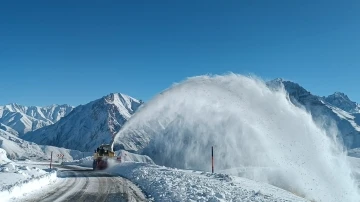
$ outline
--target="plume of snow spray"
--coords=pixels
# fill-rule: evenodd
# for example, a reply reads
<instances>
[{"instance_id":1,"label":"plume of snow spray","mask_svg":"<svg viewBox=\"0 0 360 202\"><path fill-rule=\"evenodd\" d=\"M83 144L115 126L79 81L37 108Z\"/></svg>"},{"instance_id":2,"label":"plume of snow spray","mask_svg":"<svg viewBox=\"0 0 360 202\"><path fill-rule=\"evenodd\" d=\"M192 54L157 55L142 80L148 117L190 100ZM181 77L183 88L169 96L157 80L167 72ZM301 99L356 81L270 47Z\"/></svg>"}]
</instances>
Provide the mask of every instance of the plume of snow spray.
<instances>
[{"instance_id":1,"label":"plume of snow spray","mask_svg":"<svg viewBox=\"0 0 360 202\"><path fill-rule=\"evenodd\" d=\"M348 201L360 201L359 194L351 175L351 169L341 148L326 131L332 131L319 128L313 121L311 115L302 109L293 105L282 88L275 90L269 89L264 82L259 79L233 74L221 76L205 76L193 77L164 91L140 109L125 125L115 138L115 148L119 146L145 154L151 157L157 164L186 169L211 170L211 145L215 148L215 172L237 171L239 175L272 184L286 189L310 199L329 202Z\"/></svg>"}]
</instances>

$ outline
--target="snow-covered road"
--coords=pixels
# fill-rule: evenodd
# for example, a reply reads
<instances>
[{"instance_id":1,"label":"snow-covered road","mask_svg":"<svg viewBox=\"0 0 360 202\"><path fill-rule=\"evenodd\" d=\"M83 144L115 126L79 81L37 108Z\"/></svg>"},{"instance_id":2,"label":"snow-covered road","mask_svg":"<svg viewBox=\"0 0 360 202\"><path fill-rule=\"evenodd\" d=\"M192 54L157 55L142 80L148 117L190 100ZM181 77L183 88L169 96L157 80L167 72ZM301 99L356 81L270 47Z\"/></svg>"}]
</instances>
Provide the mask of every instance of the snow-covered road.
<instances>
[{"instance_id":1,"label":"snow-covered road","mask_svg":"<svg viewBox=\"0 0 360 202\"><path fill-rule=\"evenodd\" d=\"M51 202L70 201L141 201L146 201L146 198L139 188L131 182L121 177L114 176L98 171L93 171L89 169L79 168L71 168L67 167L58 171L58 182L49 186L46 190L39 190L15 199L13 201L41 201L45 202L47 201Z\"/></svg>"}]
</instances>

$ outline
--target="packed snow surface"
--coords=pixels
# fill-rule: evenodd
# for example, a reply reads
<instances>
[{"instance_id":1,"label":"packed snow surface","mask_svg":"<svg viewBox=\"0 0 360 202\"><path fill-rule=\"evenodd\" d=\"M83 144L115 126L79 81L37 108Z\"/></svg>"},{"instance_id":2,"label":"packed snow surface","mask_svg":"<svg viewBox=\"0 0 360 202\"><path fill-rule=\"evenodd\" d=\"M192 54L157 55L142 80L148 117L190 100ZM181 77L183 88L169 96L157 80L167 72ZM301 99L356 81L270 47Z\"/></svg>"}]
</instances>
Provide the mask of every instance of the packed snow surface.
<instances>
[{"instance_id":1,"label":"packed snow surface","mask_svg":"<svg viewBox=\"0 0 360 202\"><path fill-rule=\"evenodd\" d=\"M180 168L209 171L211 167L211 146L214 146L215 170L227 172L235 170L234 174L271 184L291 191L312 200L329 202L348 201L360 201L358 189L352 176L352 170L342 149L335 141L334 135L324 131L333 131L320 128L314 122L310 114L291 103L283 87L276 89L269 89L261 79L247 77L240 75L230 74L223 76L202 76L190 78L180 84L176 84L157 96L138 110L115 137L114 148L122 148L150 156L156 164Z\"/></svg>"},{"instance_id":2,"label":"packed snow surface","mask_svg":"<svg viewBox=\"0 0 360 202\"><path fill-rule=\"evenodd\" d=\"M119 165L113 166L107 170L107 172L114 173L129 179L136 184L155 201L215 201L250 201L254 202L261 201L275 202L290 201L305 202L306 200L286 191L268 184L261 183L238 177L231 176L224 174L204 172L200 171L184 170L173 169L160 166L143 163L133 163L127 162Z\"/></svg>"}]
</instances>

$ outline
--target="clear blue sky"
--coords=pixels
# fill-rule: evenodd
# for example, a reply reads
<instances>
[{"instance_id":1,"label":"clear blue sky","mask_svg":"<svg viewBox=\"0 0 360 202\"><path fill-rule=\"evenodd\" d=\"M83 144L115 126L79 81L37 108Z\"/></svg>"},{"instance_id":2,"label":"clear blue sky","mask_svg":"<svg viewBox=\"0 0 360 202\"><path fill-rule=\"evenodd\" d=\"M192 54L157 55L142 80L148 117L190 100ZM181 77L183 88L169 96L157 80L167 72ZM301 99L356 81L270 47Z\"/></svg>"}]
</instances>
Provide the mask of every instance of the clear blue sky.
<instances>
[{"instance_id":1,"label":"clear blue sky","mask_svg":"<svg viewBox=\"0 0 360 202\"><path fill-rule=\"evenodd\" d=\"M190 1L56 1L24 1L0 2L0 105L15 102L26 105L43 105L68 103L72 105L85 104L112 92L121 92L146 101L159 92L168 87L174 82L178 82L188 77L204 74L222 74L230 71L243 74L255 74L265 79L282 77L299 83L314 94L325 95L338 91L348 94L351 99L360 102L360 0L338 1L268 1L214 1L210 0Z\"/></svg>"}]
</instances>

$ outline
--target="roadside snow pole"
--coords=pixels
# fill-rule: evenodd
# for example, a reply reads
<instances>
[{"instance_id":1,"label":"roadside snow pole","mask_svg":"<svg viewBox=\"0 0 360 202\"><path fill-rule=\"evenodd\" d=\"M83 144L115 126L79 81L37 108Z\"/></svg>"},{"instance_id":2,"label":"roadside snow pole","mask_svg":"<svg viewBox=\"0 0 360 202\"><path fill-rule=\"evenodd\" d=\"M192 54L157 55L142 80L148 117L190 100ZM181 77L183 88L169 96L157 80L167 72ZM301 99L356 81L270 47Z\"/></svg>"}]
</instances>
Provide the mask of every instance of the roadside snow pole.
<instances>
[{"instance_id":1,"label":"roadside snow pole","mask_svg":"<svg viewBox=\"0 0 360 202\"><path fill-rule=\"evenodd\" d=\"M212 173L214 173L214 163L213 150L213 145L212 147Z\"/></svg>"},{"instance_id":2,"label":"roadside snow pole","mask_svg":"<svg viewBox=\"0 0 360 202\"><path fill-rule=\"evenodd\" d=\"M53 152L51 150L51 157L50 164L50 168L51 170L52 162L52 154Z\"/></svg>"}]
</instances>

